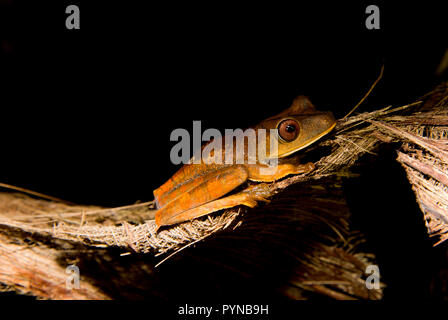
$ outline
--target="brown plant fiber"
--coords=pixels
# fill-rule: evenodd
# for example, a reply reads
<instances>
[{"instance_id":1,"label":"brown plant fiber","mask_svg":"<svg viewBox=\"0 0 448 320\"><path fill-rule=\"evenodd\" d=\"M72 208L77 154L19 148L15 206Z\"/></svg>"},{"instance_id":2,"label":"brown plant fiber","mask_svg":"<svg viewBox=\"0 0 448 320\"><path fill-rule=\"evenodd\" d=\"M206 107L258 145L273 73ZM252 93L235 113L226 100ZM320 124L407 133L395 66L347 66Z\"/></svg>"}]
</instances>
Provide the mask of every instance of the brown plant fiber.
<instances>
[{"instance_id":1,"label":"brown plant fiber","mask_svg":"<svg viewBox=\"0 0 448 320\"><path fill-rule=\"evenodd\" d=\"M332 135L314 148L324 145L332 148L332 152L327 156L320 159L316 164L316 170L306 175L298 175L270 184L269 193L265 196L271 196L292 184L339 174L350 167L363 153L373 153L380 143L402 141L403 145L398 152L398 160L404 166L417 197L431 235L438 235L442 241L448 238L448 173L448 89L444 97L428 111L420 112L413 111L423 104L419 102L396 108L388 107L375 111L361 114L339 121ZM155 232L155 223L151 218L154 210L151 202L113 208L72 205L60 202L37 199L18 193L0 192L0 224L4 227L18 228L22 230L62 239L66 239L95 246L117 246L130 249L137 252L158 254L172 252L221 230L237 225L242 208L234 208L218 214L180 224L174 227ZM409 113L404 116L399 113Z\"/></svg>"}]
</instances>

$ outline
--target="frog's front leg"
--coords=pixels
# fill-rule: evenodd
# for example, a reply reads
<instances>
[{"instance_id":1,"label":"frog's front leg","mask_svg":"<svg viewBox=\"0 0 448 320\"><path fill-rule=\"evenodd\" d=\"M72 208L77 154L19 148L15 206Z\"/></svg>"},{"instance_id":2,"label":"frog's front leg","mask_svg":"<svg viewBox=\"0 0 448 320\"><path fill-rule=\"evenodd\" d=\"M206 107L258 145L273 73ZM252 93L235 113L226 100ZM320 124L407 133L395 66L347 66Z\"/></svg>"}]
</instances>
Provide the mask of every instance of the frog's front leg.
<instances>
[{"instance_id":1,"label":"frog's front leg","mask_svg":"<svg viewBox=\"0 0 448 320\"><path fill-rule=\"evenodd\" d=\"M292 174L308 173L314 170L316 166L310 162L303 164L297 163L293 161L289 163L278 164L275 166L269 166L261 164L247 165L249 175L248 179L253 181L262 182L272 182L280 179Z\"/></svg>"}]
</instances>

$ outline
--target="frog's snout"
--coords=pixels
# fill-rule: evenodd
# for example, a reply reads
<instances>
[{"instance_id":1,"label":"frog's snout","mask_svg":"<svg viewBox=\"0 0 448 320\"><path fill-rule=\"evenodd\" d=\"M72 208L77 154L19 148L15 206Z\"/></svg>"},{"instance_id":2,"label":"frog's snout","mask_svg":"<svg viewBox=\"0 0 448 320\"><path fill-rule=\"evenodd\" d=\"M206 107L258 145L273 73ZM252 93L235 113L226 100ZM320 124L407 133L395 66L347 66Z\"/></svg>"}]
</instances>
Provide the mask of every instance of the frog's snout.
<instances>
[{"instance_id":1,"label":"frog's snout","mask_svg":"<svg viewBox=\"0 0 448 320\"><path fill-rule=\"evenodd\" d=\"M318 120L319 118L317 127L321 129L319 130L322 132L329 132L334 127L336 123L336 119L331 111L325 111L320 114Z\"/></svg>"},{"instance_id":2,"label":"frog's snout","mask_svg":"<svg viewBox=\"0 0 448 320\"><path fill-rule=\"evenodd\" d=\"M323 129L324 127L325 129L325 131L329 129L334 127L336 123L336 120L332 112L330 111L326 111L328 112L323 112L320 118L320 123Z\"/></svg>"}]
</instances>

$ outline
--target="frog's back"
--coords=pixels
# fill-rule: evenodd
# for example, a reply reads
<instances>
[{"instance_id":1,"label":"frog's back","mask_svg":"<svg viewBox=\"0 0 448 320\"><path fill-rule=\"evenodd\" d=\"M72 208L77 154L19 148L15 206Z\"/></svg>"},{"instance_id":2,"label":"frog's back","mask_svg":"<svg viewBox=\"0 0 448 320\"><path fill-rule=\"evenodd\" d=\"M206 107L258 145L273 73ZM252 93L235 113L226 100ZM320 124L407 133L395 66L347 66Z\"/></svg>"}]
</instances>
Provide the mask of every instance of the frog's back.
<instances>
[{"instance_id":1,"label":"frog's back","mask_svg":"<svg viewBox=\"0 0 448 320\"><path fill-rule=\"evenodd\" d=\"M223 163L226 158L226 148L233 148L233 155L237 153L236 147L236 143L231 144L231 146L227 146L224 142L225 136L224 139L218 139L222 144L215 145L215 149L209 153L202 154L203 149L211 142L201 146L201 155L206 158L202 158L200 163L194 163L192 158L190 163L184 165L167 181L161 186L153 192L158 210L179 197L184 193L202 186L206 190L205 186L206 182L211 180L215 176L219 177L219 173L235 165L235 161L234 156L232 156L232 163L230 164ZM220 163L215 163L214 152L221 153ZM247 144L245 144L243 154L244 158L243 162L247 162ZM244 171L243 174L242 179L246 179L247 177Z\"/></svg>"}]
</instances>

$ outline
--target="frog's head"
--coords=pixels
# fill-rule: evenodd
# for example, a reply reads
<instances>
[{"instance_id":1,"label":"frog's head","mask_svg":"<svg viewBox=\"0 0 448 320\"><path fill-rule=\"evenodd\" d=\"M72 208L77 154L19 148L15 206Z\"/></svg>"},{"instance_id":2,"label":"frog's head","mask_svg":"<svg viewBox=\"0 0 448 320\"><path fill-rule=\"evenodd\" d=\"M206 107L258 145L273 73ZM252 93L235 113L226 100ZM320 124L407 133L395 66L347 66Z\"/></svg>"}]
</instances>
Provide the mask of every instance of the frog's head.
<instances>
[{"instance_id":1,"label":"frog's head","mask_svg":"<svg viewBox=\"0 0 448 320\"><path fill-rule=\"evenodd\" d=\"M321 138L332 130L336 124L336 120L331 112L325 112L317 111L308 98L303 96L297 96L289 108L278 114L261 122L257 127L267 129L277 129L278 143L278 158L283 158L310 145ZM269 141L267 141L267 146L269 146ZM271 157L276 156L271 153ZM266 140L270 139L269 135Z\"/></svg>"}]
</instances>

